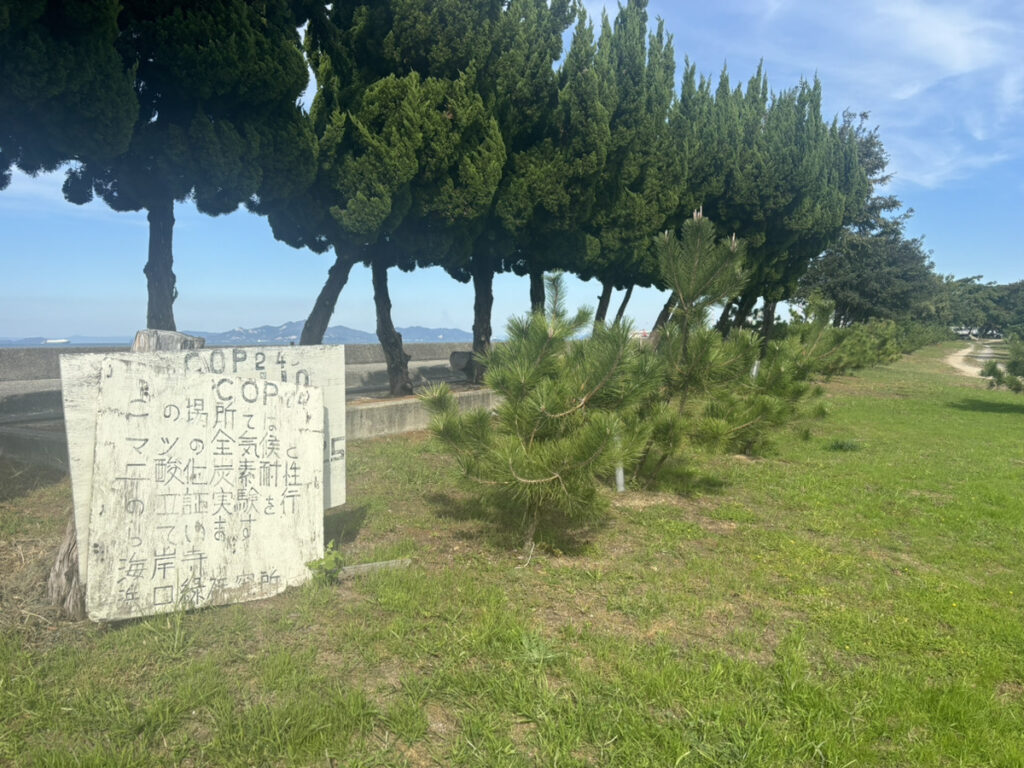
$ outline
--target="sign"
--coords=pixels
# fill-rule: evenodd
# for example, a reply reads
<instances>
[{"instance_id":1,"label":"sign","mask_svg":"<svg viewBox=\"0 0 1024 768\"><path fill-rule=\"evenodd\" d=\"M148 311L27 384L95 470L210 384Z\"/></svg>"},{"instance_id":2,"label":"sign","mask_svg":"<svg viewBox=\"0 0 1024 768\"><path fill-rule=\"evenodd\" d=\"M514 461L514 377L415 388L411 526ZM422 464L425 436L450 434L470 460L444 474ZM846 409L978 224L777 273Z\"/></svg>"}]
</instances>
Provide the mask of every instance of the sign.
<instances>
[{"instance_id":1,"label":"sign","mask_svg":"<svg viewBox=\"0 0 1024 768\"><path fill-rule=\"evenodd\" d=\"M103 357L95 410L95 446L86 545L79 541L80 562L87 559L86 606L90 619L111 620L268 597L310 578L306 563L323 555L323 405L321 391L296 380L284 381L198 372L184 377L143 359L146 355Z\"/></svg>"},{"instance_id":2,"label":"sign","mask_svg":"<svg viewBox=\"0 0 1024 768\"><path fill-rule=\"evenodd\" d=\"M89 528L96 439L97 399L103 377L113 369L105 361L130 361L187 385L190 380L201 376L237 377L271 383L280 389L292 384L311 386L322 391L324 411L323 436L323 508L330 508L345 503L345 358L343 346L277 346L197 349L165 352L102 354L69 354L60 357L65 424L68 440L70 469L79 551L79 576L83 585L88 583L90 533Z\"/></svg>"}]
</instances>

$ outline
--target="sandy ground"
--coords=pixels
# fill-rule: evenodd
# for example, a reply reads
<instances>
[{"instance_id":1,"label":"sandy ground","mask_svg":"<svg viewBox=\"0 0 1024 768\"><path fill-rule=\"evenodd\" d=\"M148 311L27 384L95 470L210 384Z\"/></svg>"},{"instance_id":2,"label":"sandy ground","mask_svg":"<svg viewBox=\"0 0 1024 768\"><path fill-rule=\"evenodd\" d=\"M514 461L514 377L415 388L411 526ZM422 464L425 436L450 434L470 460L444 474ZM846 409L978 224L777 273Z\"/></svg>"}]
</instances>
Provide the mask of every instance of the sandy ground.
<instances>
[{"instance_id":1,"label":"sandy ground","mask_svg":"<svg viewBox=\"0 0 1024 768\"><path fill-rule=\"evenodd\" d=\"M978 345L972 344L969 346L951 354L945 358L945 363L956 369L962 374L974 377L979 376L980 366L973 359L968 360L972 355Z\"/></svg>"}]
</instances>

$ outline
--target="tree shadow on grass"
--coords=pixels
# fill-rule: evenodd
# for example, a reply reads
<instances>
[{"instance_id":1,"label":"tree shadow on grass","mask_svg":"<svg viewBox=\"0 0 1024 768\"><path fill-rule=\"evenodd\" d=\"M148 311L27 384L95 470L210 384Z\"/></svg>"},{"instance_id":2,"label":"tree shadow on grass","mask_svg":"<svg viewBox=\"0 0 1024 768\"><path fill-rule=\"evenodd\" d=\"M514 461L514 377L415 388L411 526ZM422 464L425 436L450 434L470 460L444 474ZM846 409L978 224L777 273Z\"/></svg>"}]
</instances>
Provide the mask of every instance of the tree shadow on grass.
<instances>
[{"instance_id":1,"label":"tree shadow on grass","mask_svg":"<svg viewBox=\"0 0 1024 768\"><path fill-rule=\"evenodd\" d=\"M707 494L721 494L730 484L718 476L702 472L689 465L670 461L661 467L657 475L653 477L642 475L638 478L641 483L647 483L645 490L669 493L685 497L690 497Z\"/></svg>"},{"instance_id":2,"label":"tree shadow on grass","mask_svg":"<svg viewBox=\"0 0 1024 768\"><path fill-rule=\"evenodd\" d=\"M521 510L493 505L488 499L470 494L458 495L447 493L434 493L426 496L425 500L438 518L466 522L473 521L483 523L477 531L462 531L455 535L463 539L478 538L497 549L512 550L521 549L524 543L525 522ZM535 542L541 549L569 556L583 555L590 549L594 536L609 523L608 511L602 511L593 518L586 521L573 520L557 514L548 514L543 517L535 536Z\"/></svg>"},{"instance_id":3,"label":"tree shadow on grass","mask_svg":"<svg viewBox=\"0 0 1024 768\"><path fill-rule=\"evenodd\" d=\"M67 473L63 471L24 463L0 457L0 502L5 502L23 496L40 487L56 483L63 479Z\"/></svg>"},{"instance_id":4,"label":"tree shadow on grass","mask_svg":"<svg viewBox=\"0 0 1024 768\"><path fill-rule=\"evenodd\" d=\"M494 515L493 511L488 509L484 501L469 495L459 495L438 492L429 494L424 497L435 515L440 518L461 521L483 521L492 520Z\"/></svg>"},{"instance_id":5,"label":"tree shadow on grass","mask_svg":"<svg viewBox=\"0 0 1024 768\"><path fill-rule=\"evenodd\" d=\"M964 398L957 402L950 403L949 407L960 410L973 412L1007 414L1024 415L1024 403L1013 403L995 402L973 398Z\"/></svg>"},{"instance_id":6,"label":"tree shadow on grass","mask_svg":"<svg viewBox=\"0 0 1024 768\"><path fill-rule=\"evenodd\" d=\"M367 517L367 505L355 508L349 508L345 506L335 508L327 512L324 517L324 541L328 542L333 540L336 546L352 543L357 537Z\"/></svg>"}]
</instances>

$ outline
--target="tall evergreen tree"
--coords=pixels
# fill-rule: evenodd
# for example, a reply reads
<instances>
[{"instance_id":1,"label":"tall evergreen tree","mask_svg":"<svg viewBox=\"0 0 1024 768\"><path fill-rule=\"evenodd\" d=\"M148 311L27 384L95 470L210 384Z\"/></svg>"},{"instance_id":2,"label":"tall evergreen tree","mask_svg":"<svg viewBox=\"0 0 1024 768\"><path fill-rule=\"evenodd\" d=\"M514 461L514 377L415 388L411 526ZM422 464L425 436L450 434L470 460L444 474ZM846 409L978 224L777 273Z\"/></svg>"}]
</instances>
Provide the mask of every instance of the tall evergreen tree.
<instances>
[{"instance_id":1,"label":"tall evergreen tree","mask_svg":"<svg viewBox=\"0 0 1024 768\"><path fill-rule=\"evenodd\" d=\"M193 200L200 211L212 215L234 211L243 202L265 203L276 196L289 194L307 185L314 168L312 137L296 103L306 84L306 68L298 46L297 25L303 21L286 0L199 2L149 2L126 0L119 16L117 47L126 66L135 73L134 86L140 109L128 151L113 158L89 157L68 173L63 192L71 202L85 203L96 194L116 211L146 210L150 227L149 254L145 269L149 292L147 327L174 331L173 302L176 296L172 243L175 202Z\"/></svg>"},{"instance_id":2,"label":"tall evergreen tree","mask_svg":"<svg viewBox=\"0 0 1024 768\"><path fill-rule=\"evenodd\" d=\"M12 164L30 174L54 170L65 162L90 158L106 161L127 149L138 114L138 102L132 87L132 73L115 46L118 36L117 18L120 8L119 0L0 0L0 190L9 185Z\"/></svg>"},{"instance_id":3,"label":"tall evergreen tree","mask_svg":"<svg viewBox=\"0 0 1024 768\"><path fill-rule=\"evenodd\" d=\"M319 343L352 264L363 262L372 270L378 334L387 360L394 394L411 392L406 355L392 321L386 270L396 266L405 269L436 264L457 248L466 249L464 229L489 208L505 156L495 121L476 87L475 68L491 55L492 8L464 3L388 3L372 5L342 2L333 4L325 21L310 24L306 45L319 82L311 118L319 143L319 173L311 189L299 199L287 201L268 213L276 236L296 246L306 245L319 252L333 246L337 258L303 331L302 343ZM431 23L437 27L437 45L423 44Z\"/></svg>"},{"instance_id":4,"label":"tall evergreen tree","mask_svg":"<svg viewBox=\"0 0 1024 768\"><path fill-rule=\"evenodd\" d=\"M922 239L905 237L905 226L914 211L893 214L903 205L894 195L877 193L892 177L887 170L888 158L877 129L867 129L868 113L845 112L838 129L839 143L846 149L848 162L855 162L864 176L869 192L849 212L844 230L831 246L811 260L807 273L800 278L794 298L805 304L817 293L834 304L834 323L841 326L864 322L872 318L940 321L945 305L942 279L936 275ZM855 158L850 159L850 148L855 149Z\"/></svg>"},{"instance_id":5,"label":"tall evergreen tree","mask_svg":"<svg viewBox=\"0 0 1024 768\"><path fill-rule=\"evenodd\" d=\"M477 88L497 120L506 152L501 182L490 210L467 231L469 250L461 256L455 252L441 265L457 280L472 281L474 292L473 351L479 360L490 348L494 275L506 271L531 272L528 250L534 241L529 225L509 212L521 208L522 194L531 194L529 180L536 179L538 167L554 170L549 164L535 161L545 153L537 150L557 131L553 118L559 101L558 82L554 67L562 53L562 39L575 17L575 4L567 0L510 0L499 15L495 25L490 58L477 72ZM536 306L539 269L532 268L534 288L531 303ZM483 372L477 367L476 377Z\"/></svg>"},{"instance_id":6,"label":"tall evergreen tree","mask_svg":"<svg viewBox=\"0 0 1024 768\"><path fill-rule=\"evenodd\" d=\"M707 208L728 232L734 232L747 242L747 266L753 276L744 292L726 304L719 325L722 330L745 325L758 299L764 300L763 338L769 338L776 302L789 298L812 258L818 255L860 212L871 190L865 172L857 161L856 139L843 133L838 123L824 124L820 114L821 85L816 81L770 96L766 77L760 67L744 89L730 90L727 73L723 72L715 97L715 122L720 144L723 184L708 197Z\"/></svg>"},{"instance_id":7,"label":"tall evergreen tree","mask_svg":"<svg viewBox=\"0 0 1024 768\"><path fill-rule=\"evenodd\" d=\"M568 0L559 0L551 6L542 0L475 3L456 0L373 3L333 2L327 15L309 25L307 47L320 83L312 118L317 134L323 138L334 113L355 113L364 108L373 84L391 76L401 81L415 74L422 83L453 83L463 98L485 108L472 121L452 119L460 110L443 109L451 130L436 132L443 140L438 146L433 139L420 144L425 156L417 174L404 180L382 178L374 183L368 175L357 182L364 198L398 203L390 220L384 221L370 259L336 247L337 258L302 336L310 341L327 320L352 264L361 260L376 265L377 310L387 304L385 268L440 265L460 280L473 280L476 286L475 345L482 352L490 338L491 281L494 271L507 268L512 241L501 228L487 189L521 136L533 136L544 114L536 93L546 93L554 74L551 65L558 58L565 21L553 23L552 18L571 17ZM321 171L307 200L318 212L310 214L289 205L270 217L276 234L287 241L323 250L353 233L342 221L340 233L330 234L339 223L333 206L346 205L337 174L346 163L344 151L332 161L321 137ZM396 350L395 371L405 367L404 354L378 311L383 347ZM494 123L501 131L495 142Z\"/></svg>"},{"instance_id":8,"label":"tall evergreen tree","mask_svg":"<svg viewBox=\"0 0 1024 768\"><path fill-rule=\"evenodd\" d=\"M607 159L597 184L597 199L592 218L586 226L598 245L575 271L584 279L596 278L603 284L594 319L598 322L605 320L612 289L654 284L658 280L657 261L652 249L653 236L664 228L669 215L675 212L683 179L682 158L671 148L668 123L673 97L675 63L671 37L660 20L654 34L647 33L647 0L630 0L620 7L613 24L604 16L597 54L597 65L601 83L601 98L609 113L610 135Z\"/></svg>"},{"instance_id":9,"label":"tall evergreen tree","mask_svg":"<svg viewBox=\"0 0 1024 768\"><path fill-rule=\"evenodd\" d=\"M590 255L597 254L599 242L584 231L594 212L598 183L606 162L610 137L608 112L601 100L593 26L581 9L569 50L558 72L557 104L550 113L550 126L542 140L515 156L508 182L495 207L507 231L514 233L516 245L513 270L529 276L532 311L542 311L544 304L544 273L556 270L575 270Z\"/></svg>"}]
</instances>

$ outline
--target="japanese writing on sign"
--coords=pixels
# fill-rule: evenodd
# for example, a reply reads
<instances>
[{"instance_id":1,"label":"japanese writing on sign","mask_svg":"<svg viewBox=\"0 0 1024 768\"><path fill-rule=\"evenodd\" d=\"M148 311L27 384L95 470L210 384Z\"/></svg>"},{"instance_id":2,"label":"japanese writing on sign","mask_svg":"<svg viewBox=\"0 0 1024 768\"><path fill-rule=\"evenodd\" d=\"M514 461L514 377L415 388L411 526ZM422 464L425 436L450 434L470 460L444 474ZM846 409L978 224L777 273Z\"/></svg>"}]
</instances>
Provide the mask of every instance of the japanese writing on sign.
<instances>
[{"instance_id":1,"label":"japanese writing on sign","mask_svg":"<svg viewBox=\"0 0 1024 768\"><path fill-rule=\"evenodd\" d=\"M99 392L88 546L87 609L91 619L106 620L268 597L309 578L306 562L323 555L323 408L321 391L301 384L210 374L183 377L122 357L105 359Z\"/></svg>"},{"instance_id":2,"label":"japanese writing on sign","mask_svg":"<svg viewBox=\"0 0 1024 768\"><path fill-rule=\"evenodd\" d=\"M143 365L190 386L203 377L236 377L254 382L247 386L245 395L251 397L255 382L267 382L262 392L270 401L296 384L315 387L322 392L324 412L323 475L322 488L324 509L339 505L345 502L345 354L342 346L312 346L308 347L243 347L137 353L69 354L61 356L62 391L79 550L79 574L83 583L88 583L90 536L89 516L92 506L94 455L96 445L97 395L102 380L112 375L114 360L130 360L134 366ZM211 397L197 396L189 409L188 403L173 403L194 420L215 418Z\"/></svg>"}]
</instances>

